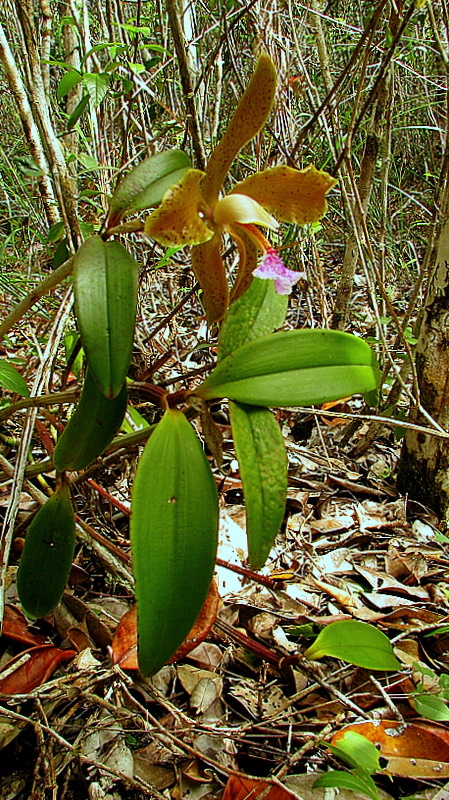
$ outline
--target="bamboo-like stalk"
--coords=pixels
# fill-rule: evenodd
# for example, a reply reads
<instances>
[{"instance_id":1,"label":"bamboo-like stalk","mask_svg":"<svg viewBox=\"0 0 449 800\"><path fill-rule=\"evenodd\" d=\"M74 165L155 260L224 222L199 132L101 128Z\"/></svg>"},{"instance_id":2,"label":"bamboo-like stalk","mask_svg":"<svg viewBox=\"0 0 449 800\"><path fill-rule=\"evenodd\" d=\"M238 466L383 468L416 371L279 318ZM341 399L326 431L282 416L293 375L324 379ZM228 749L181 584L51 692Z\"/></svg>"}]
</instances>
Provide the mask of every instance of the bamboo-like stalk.
<instances>
[{"instance_id":1,"label":"bamboo-like stalk","mask_svg":"<svg viewBox=\"0 0 449 800\"><path fill-rule=\"evenodd\" d=\"M32 156L42 173L37 179L38 184L48 223L51 226L59 220L59 214L51 180L49 166L38 127L34 118L23 81L12 52L2 24L0 22L0 59L6 75L18 109L27 142Z\"/></svg>"},{"instance_id":2,"label":"bamboo-like stalk","mask_svg":"<svg viewBox=\"0 0 449 800\"><path fill-rule=\"evenodd\" d=\"M195 155L197 167L204 170L206 161L200 125L195 102L194 83L189 65L185 37L178 5L176 0L166 0L166 5L169 21L170 28L172 35L178 61L181 83L187 115L188 130L192 139L192 144Z\"/></svg>"},{"instance_id":3,"label":"bamboo-like stalk","mask_svg":"<svg viewBox=\"0 0 449 800\"><path fill-rule=\"evenodd\" d=\"M41 70L41 57L37 45L37 34L34 19L34 10L31 0L16 0L16 8L19 22L25 45L22 56L28 67L29 83L27 90L32 106L33 112L39 125L45 149L49 156L50 164L60 211L64 221L69 247L74 251L82 240L77 213L76 200L73 183L68 171L62 147L52 122Z\"/></svg>"}]
</instances>

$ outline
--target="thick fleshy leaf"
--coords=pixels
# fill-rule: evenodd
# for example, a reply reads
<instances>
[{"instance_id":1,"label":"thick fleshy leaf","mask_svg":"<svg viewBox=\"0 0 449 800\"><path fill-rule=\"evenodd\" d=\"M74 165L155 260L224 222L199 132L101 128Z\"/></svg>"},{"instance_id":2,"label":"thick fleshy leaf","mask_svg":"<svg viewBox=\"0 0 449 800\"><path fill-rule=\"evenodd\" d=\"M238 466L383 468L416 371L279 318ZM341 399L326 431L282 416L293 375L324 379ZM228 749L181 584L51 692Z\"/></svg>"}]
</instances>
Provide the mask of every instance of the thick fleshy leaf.
<instances>
[{"instance_id":1,"label":"thick fleshy leaf","mask_svg":"<svg viewBox=\"0 0 449 800\"><path fill-rule=\"evenodd\" d=\"M276 419L268 409L229 403L232 432L236 453L239 464L246 508L246 526L250 566L259 570L265 562L281 525L284 513L287 488L287 457L282 435Z\"/></svg>"},{"instance_id":2,"label":"thick fleshy leaf","mask_svg":"<svg viewBox=\"0 0 449 800\"><path fill-rule=\"evenodd\" d=\"M230 195L236 194L245 194L257 201L278 219L288 222L294 222L301 225L317 222L327 211L326 193L338 182L330 174L311 165L302 170L297 170L287 166L279 166L257 173L238 183L234 186Z\"/></svg>"},{"instance_id":3,"label":"thick fleshy leaf","mask_svg":"<svg viewBox=\"0 0 449 800\"><path fill-rule=\"evenodd\" d=\"M215 234L211 240L192 248L191 257L192 268L203 292L202 299L209 324L220 321L223 317L228 306L229 298L229 292L225 269L221 254L221 234Z\"/></svg>"},{"instance_id":4,"label":"thick fleshy leaf","mask_svg":"<svg viewBox=\"0 0 449 800\"><path fill-rule=\"evenodd\" d=\"M76 312L82 343L91 373L103 393L110 398L116 397L122 389L129 366L132 351L137 299L138 265L125 248L117 241L103 242L100 236L94 235L85 241L75 256L74 275L74 285Z\"/></svg>"},{"instance_id":5,"label":"thick fleshy leaf","mask_svg":"<svg viewBox=\"0 0 449 800\"><path fill-rule=\"evenodd\" d=\"M226 357L248 342L271 333L282 326L285 320L288 302L287 296L278 295L275 291L273 282L255 278L245 293L230 306L223 321L220 332L218 346L218 361L222 361Z\"/></svg>"},{"instance_id":6,"label":"thick fleshy leaf","mask_svg":"<svg viewBox=\"0 0 449 800\"><path fill-rule=\"evenodd\" d=\"M20 601L27 615L32 618L42 617L51 612L60 601L69 576L75 545L75 520L71 501L69 483L62 481L34 518L27 533L17 575L17 588Z\"/></svg>"},{"instance_id":7,"label":"thick fleshy leaf","mask_svg":"<svg viewBox=\"0 0 449 800\"><path fill-rule=\"evenodd\" d=\"M27 398L29 395L29 390L25 381L14 365L4 359L0 359L0 386Z\"/></svg>"},{"instance_id":8,"label":"thick fleshy leaf","mask_svg":"<svg viewBox=\"0 0 449 800\"><path fill-rule=\"evenodd\" d=\"M179 182L173 186L165 193L161 206L154 211L147 219L145 223L145 234L166 246L196 245L207 241L214 235L212 230L203 220L198 213L207 213L207 206L200 188L200 184L204 176L202 171L195 169L189 169L183 176Z\"/></svg>"},{"instance_id":9,"label":"thick fleshy leaf","mask_svg":"<svg viewBox=\"0 0 449 800\"><path fill-rule=\"evenodd\" d=\"M111 199L108 226L112 227L118 224L124 214L158 206L169 188L174 184L179 182L190 166L190 160L187 154L180 150L172 150L159 153L143 161L130 171L121 182Z\"/></svg>"},{"instance_id":10,"label":"thick fleshy leaf","mask_svg":"<svg viewBox=\"0 0 449 800\"><path fill-rule=\"evenodd\" d=\"M179 409L168 409L147 444L139 464L134 483L131 516L131 539L138 614L138 634L139 666L143 675L155 673L170 659L190 631L206 598L213 574L217 544L218 520L218 502L216 485L201 445L191 425Z\"/></svg>"},{"instance_id":11,"label":"thick fleshy leaf","mask_svg":"<svg viewBox=\"0 0 449 800\"><path fill-rule=\"evenodd\" d=\"M275 333L252 341L244 345L221 361L206 381L195 389L194 393L204 399L227 398L252 405L278 406L312 405L354 394L369 391L378 385L379 373L374 354L363 340L342 332L316 329Z\"/></svg>"},{"instance_id":12,"label":"thick fleshy leaf","mask_svg":"<svg viewBox=\"0 0 449 800\"><path fill-rule=\"evenodd\" d=\"M319 788L337 788L341 790L346 790L352 793L363 794L375 800L379 800L379 794L376 786L373 780L365 770L355 770L348 772L337 770L333 770L317 779L313 786Z\"/></svg>"},{"instance_id":13,"label":"thick fleshy leaf","mask_svg":"<svg viewBox=\"0 0 449 800\"><path fill-rule=\"evenodd\" d=\"M271 373L233 381L206 388L199 387L194 393L207 400L227 398L242 403L267 407L304 406L318 405L330 399L337 399L344 395L362 394L378 384L379 377L376 369L370 366L346 364L346 365L303 368Z\"/></svg>"},{"instance_id":14,"label":"thick fleshy leaf","mask_svg":"<svg viewBox=\"0 0 449 800\"><path fill-rule=\"evenodd\" d=\"M332 623L323 628L314 643L304 652L304 656L312 661L328 656L340 659L367 669L382 670L401 670L401 665L394 654L393 648L388 637L374 626L355 620L345 620Z\"/></svg>"},{"instance_id":15,"label":"thick fleshy leaf","mask_svg":"<svg viewBox=\"0 0 449 800\"><path fill-rule=\"evenodd\" d=\"M276 230L279 226L276 220L256 201L247 195L234 193L227 196L218 201L214 209L213 218L215 223L223 228L234 223L245 224L258 224Z\"/></svg>"},{"instance_id":16,"label":"thick fleshy leaf","mask_svg":"<svg viewBox=\"0 0 449 800\"><path fill-rule=\"evenodd\" d=\"M258 60L251 80L242 97L222 139L213 152L206 169L206 176L203 183L203 192L208 204L215 206L223 182L235 157L242 147L250 141L261 129L269 117L274 101L277 80L275 66L267 53L262 53Z\"/></svg>"},{"instance_id":17,"label":"thick fleshy leaf","mask_svg":"<svg viewBox=\"0 0 449 800\"><path fill-rule=\"evenodd\" d=\"M381 769L379 761L379 752L373 743L367 738L355 730L346 730L344 734L338 741L338 746L331 744L327 745L333 754L345 761L352 767L360 767L373 774Z\"/></svg>"},{"instance_id":18,"label":"thick fleshy leaf","mask_svg":"<svg viewBox=\"0 0 449 800\"><path fill-rule=\"evenodd\" d=\"M57 443L53 456L54 465L58 471L83 469L101 455L112 440L120 428L127 408L127 389L125 383L118 396L112 399L106 398L88 372L86 376L79 403Z\"/></svg>"}]
</instances>

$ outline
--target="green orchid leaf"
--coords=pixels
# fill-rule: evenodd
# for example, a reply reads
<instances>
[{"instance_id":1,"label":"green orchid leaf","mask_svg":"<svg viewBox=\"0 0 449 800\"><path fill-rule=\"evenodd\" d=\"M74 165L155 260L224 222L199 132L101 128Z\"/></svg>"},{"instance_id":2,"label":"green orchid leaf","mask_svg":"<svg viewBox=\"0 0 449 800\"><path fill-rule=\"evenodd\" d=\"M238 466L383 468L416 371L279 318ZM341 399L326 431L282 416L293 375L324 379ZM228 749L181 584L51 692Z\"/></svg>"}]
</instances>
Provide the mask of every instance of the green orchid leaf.
<instances>
[{"instance_id":1,"label":"green orchid leaf","mask_svg":"<svg viewBox=\"0 0 449 800\"><path fill-rule=\"evenodd\" d=\"M409 696L409 700L416 712L428 719L435 721L449 721L449 709L447 705L440 697L426 693L422 693L415 696Z\"/></svg>"},{"instance_id":2,"label":"green orchid leaf","mask_svg":"<svg viewBox=\"0 0 449 800\"><path fill-rule=\"evenodd\" d=\"M112 440L120 428L127 408L127 389L125 384L119 395L112 399L106 398L88 372L86 376L79 403L57 443L53 456L54 465L58 471L83 469L101 455Z\"/></svg>"},{"instance_id":3,"label":"green orchid leaf","mask_svg":"<svg viewBox=\"0 0 449 800\"><path fill-rule=\"evenodd\" d=\"M1 358L0 363L0 386L22 396L29 397L29 390L25 381L22 376L13 364Z\"/></svg>"},{"instance_id":4,"label":"green orchid leaf","mask_svg":"<svg viewBox=\"0 0 449 800\"><path fill-rule=\"evenodd\" d=\"M82 343L91 373L103 393L111 399L117 396L121 390L128 370L132 351L137 299L138 264L118 241L103 242L100 236L94 235L85 241L75 256L74 273L75 307Z\"/></svg>"},{"instance_id":5,"label":"green orchid leaf","mask_svg":"<svg viewBox=\"0 0 449 800\"><path fill-rule=\"evenodd\" d=\"M108 226L113 227L118 224L121 218L126 214L158 206L162 201L164 195L171 186L179 182L191 165L188 155L180 150L176 149L157 154L143 161L130 171L123 179L112 197L110 205Z\"/></svg>"},{"instance_id":6,"label":"green orchid leaf","mask_svg":"<svg viewBox=\"0 0 449 800\"><path fill-rule=\"evenodd\" d=\"M281 430L273 414L268 409L231 403L229 407L233 438L239 466L246 506L246 524L248 544L249 562L254 569L260 569L266 560L282 522L285 508L287 485L287 458Z\"/></svg>"},{"instance_id":7,"label":"green orchid leaf","mask_svg":"<svg viewBox=\"0 0 449 800\"><path fill-rule=\"evenodd\" d=\"M69 484L62 479L53 495L48 499L34 518L27 533L17 576L17 587L19 598L27 615L32 618L40 618L50 613L59 603L67 583L73 558L75 543L75 520L71 501Z\"/></svg>"},{"instance_id":8,"label":"green orchid leaf","mask_svg":"<svg viewBox=\"0 0 449 800\"><path fill-rule=\"evenodd\" d=\"M379 794L376 786L370 775L361 770L355 770L351 772L347 772L336 770L327 773L316 780L313 785L313 788L337 788L365 794L373 800L379 800Z\"/></svg>"},{"instance_id":9,"label":"green orchid leaf","mask_svg":"<svg viewBox=\"0 0 449 800\"><path fill-rule=\"evenodd\" d=\"M379 761L380 752L370 740L353 730L347 730L342 737L338 739L338 746L327 744L327 747L331 750L333 754L345 761L352 767L361 768L370 773L374 774L381 769Z\"/></svg>"},{"instance_id":10,"label":"green orchid leaf","mask_svg":"<svg viewBox=\"0 0 449 800\"><path fill-rule=\"evenodd\" d=\"M267 335L246 343L221 361L209 377L195 390L195 394L206 400L225 397L246 404L264 406L281 406L312 405L371 390L379 384L379 373L374 354L364 341L350 334L327 330L296 330Z\"/></svg>"},{"instance_id":11,"label":"green orchid leaf","mask_svg":"<svg viewBox=\"0 0 449 800\"><path fill-rule=\"evenodd\" d=\"M167 662L189 633L204 603L214 571L218 529L218 502L216 485L201 445L192 427L179 409L168 409L146 445L138 467L133 487L130 529L138 615L138 660L142 675L154 674Z\"/></svg>"},{"instance_id":12,"label":"green orchid leaf","mask_svg":"<svg viewBox=\"0 0 449 800\"><path fill-rule=\"evenodd\" d=\"M396 658L390 641L386 635L373 626L354 620L332 622L322 630L313 644L304 652L304 656L310 660L317 660L327 655L367 669L380 670L401 670L401 664Z\"/></svg>"},{"instance_id":13,"label":"green orchid leaf","mask_svg":"<svg viewBox=\"0 0 449 800\"><path fill-rule=\"evenodd\" d=\"M278 295L274 287L274 281L254 278L246 292L230 306L225 316L220 332L218 347L218 358L219 362L243 345L252 340L269 334L284 324L288 303L288 295Z\"/></svg>"}]
</instances>

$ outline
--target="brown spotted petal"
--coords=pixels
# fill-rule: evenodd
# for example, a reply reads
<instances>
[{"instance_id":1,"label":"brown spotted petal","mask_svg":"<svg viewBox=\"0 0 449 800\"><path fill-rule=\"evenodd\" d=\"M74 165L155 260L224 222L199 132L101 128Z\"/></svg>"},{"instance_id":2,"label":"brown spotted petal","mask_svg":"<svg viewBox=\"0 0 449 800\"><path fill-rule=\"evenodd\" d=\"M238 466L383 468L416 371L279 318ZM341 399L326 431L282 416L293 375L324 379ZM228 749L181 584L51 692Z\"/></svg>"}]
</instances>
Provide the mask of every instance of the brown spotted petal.
<instances>
[{"instance_id":1,"label":"brown spotted petal","mask_svg":"<svg viewBox=\"0 0 449 800\"><path fill-rule=\"evenodd\" d=\"M202 186L204 195L210 205L215 205L223 182L235 157L242 147L257 135L269 117L274 101L277 80L275 66L267 53L262 53L257 63L253 76L242 97L223 137L213 152L208 164L204 181Z\"/></svg>"},{"instance_id":2,"label":"brown spotted petal","mask_svg":"<svg viewBox=\"0 0 449 800\"><path fill-rule=\"evenodd\" d=\"M243 226L239 226L238 231L234 225L230 230L230 234L236 243L238 248L239 256L239 262L237 275L231 291L231 295L230 299L231 303L238 299L246 290L252 281L253 277L253 271L257 268L258 256L258 249L254 243L245 232Z\"/></svg>"},{"instance_id":3,"label":"brown spotted petal","mask_svg":"<svg viewBox=\"0 0 449 800\"><path fill-rule=\"evenodd\" d=\"M217 232L211 240L192 248L191 256L193 269L197 279L203 291L203 298L207 319L209 324L220 321L223 317L227 309L229 300L229 293L225 269L221 255L221 235Z\"/></svg>"},{"instance_id":4,"label":"brown spotted petal","mask_svg":"<svg viewBox=\"0 0 449 800\"><path fill-rule=\"evenodd\" d=\"M259 172L236 184L231 193L245 194L253 198L278 219L288 222L294 222L301 225L317 222L327 211L326 193L338 182L331 175L311 165L302 170L298 170L285 166L279 166Z\"/></svg>"},{"instance_id":5,"label":"brown spotted petal","mask_svg":"<svg viewBox=\"0 0 449 800\"><path fill-rule=\"evenodd\" d=\"M201 170L192 169L187 171L180 181L169 189L164 196L161 205L147 217L145 224L145 234L166 246L196 245L207 241L213 237L213 232L198 214L207 209L200 186L204 174Z\"/></svg>"}]
</instances>

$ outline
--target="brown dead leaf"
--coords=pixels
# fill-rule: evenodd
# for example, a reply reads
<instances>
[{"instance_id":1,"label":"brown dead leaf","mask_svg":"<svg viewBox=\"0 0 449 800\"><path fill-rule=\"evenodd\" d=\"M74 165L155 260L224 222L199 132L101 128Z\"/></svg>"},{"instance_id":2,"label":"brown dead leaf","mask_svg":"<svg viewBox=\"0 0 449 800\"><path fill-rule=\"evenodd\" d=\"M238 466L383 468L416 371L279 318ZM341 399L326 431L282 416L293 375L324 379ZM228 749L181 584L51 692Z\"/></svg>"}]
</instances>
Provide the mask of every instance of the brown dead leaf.
<instances>
[{"instance_id":1,"label":"brown dead leaf","mask_svg":"<svg viewBox=\"0 0 449 800\"><path fill-rule=\"evenodd\" d=\"M134 605L121 619L114 636L111 647L113 664L119 664L122 669L138 669L137 648L137 609ZM198 617L188 636L172 657L168 663L173 663L183 658L208 636L215 621L219 609L220 599L216 582L213 579L206 600Z\"/></svg>"},{"instance_id":2,"label":"brown dead leaf","mask_svg":"<svg viewBox=\"0 0 449 800\"><path fill-rule=\"evenodd\" d=\"M400 579L407 582L411 580L416 584L427 572L427 563L424 557L416 550L409 550L404 553L400 553L396 546L390 544L385 560L386 572L395 578Z\"/></svg>"},{"instance_id":3,"label":"brown dead leaf","mask_svg":"<svg viewBox=\"0 0 449 800\"><path fill-rule=\"evenodd\" d=\"M223 657L223 653L218 645L204 641L191 650L189 654L189 660L194 662L199 668L205 669L209 669L213 671L218 667Z\"/></svg>"},{"instance_id":4,"label":"brown dead leaf","mask_svg":"<svg viewBox=\"0 0 449 800\"><path fill-rule=\"evenodd\" d=\"M8 604L5 607L2 631L2 635L10 639L34 646L45 644L47 640L45 636L38 633L34 633L29 630L29 622L21 611L12 605Z\"/></svg>"},{"instance_id":5,"label":"brown dead leaf","mask_svg":"<svg viewBox=\"0 0 449 800\"><path fill-rule=\"evenodd\" d=\"M253 800L263 794L263 800L297 800L297 795L291 792L286 788L279 784L271 784L267 781L244 778L239 775L230 775L223 794L222 800Z\"/></svg>"},{"instance_id":6,"label":"brown dead leaf","mask_svg":"<svg viewBox=\"0 0 449 800\"><path fill-rule=\"evenodd\" d=\"M326 411L332 410L333 412L348 413L352 412L351 406L346 402L351 398L347 397L339 400L326 402L320 406L321 410ZM350 421L346 418L330 417L324 415L319 418L329 427L345 425Z\"/></svg>"},{"instance_id":7,"label":"brown dead leaf","mask_svg":"<svg viewBox=\"0 0 449 800\"><path fill-rule=\"evenodd\" d=\"M425 778L434 777L449 777L449 732L442 726L432 723L421 722L404 724L393 720L382 720L374 722L364 722L346 726L336 733L330 743L338 747L338 742L348 730L354 731L365 737L378 747L382 756L389 760L385 772L401 777Z\"/></svg>"},{"instance_id":8,"label":"brown dead leaf","mask_svg":"<svg viewBox=\"0 0 449 800\"><path fill-rule=\"evenodd\" d=\"M447 617L432 611L426 609L414 607L402 607L397 609L389 614L382 617L382 625L387 628L397 629L403 631L423 630L430 627L444 622L449 621Z\"/></svg>"},{"instance_id":9,"label":"brown dead leaf","mask_svg":"<svg viewBox=\"0 0 449 800\"><path fill-rule=\"evenodd\" d=\"M78 654L72 650L65 650L49 645L34 647L19 654L5 664L0 675L0 693L9 695L16 694L26 694L42 684L52 675L60 663L70 660Z\"/></svg>"}]
</instances>

